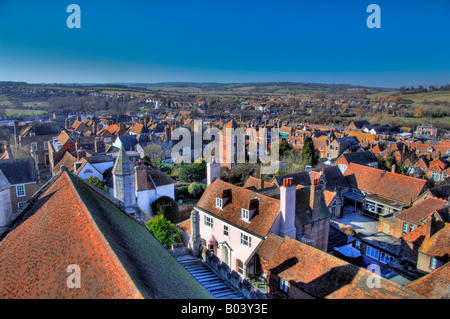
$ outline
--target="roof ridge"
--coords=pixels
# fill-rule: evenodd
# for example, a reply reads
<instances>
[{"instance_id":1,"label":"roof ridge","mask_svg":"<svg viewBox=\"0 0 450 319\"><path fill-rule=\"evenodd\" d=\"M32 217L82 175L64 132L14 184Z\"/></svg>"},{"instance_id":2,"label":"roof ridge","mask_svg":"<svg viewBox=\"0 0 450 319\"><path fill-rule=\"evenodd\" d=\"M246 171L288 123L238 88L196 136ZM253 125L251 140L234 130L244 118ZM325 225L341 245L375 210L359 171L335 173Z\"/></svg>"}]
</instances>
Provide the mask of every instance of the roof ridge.
<instances>
[{"instance_id":1,"label":"roof ridge","mask_svg":"<svg viewBox=\"0 0 450 319\"><path fill-rule=\"evenodd\" d=\"M222 180L223 179L217 179L212 183L218 182L216 181L221 181L221 182L229 185L244 191L247 191L253 193L258 197L263 196L269 199L274 200L278 200L274 198L257 192L255 192L249 189L244 188L240 186L237 186Z\"/></svg>"},{"instance_id":2,"label":"roof ridge","mask_svg":"<svg viewBox=\"0 0 450 319\"><path fill-rule=\"evenodd\" d=\"M386 171L384 172L391 174L389 175L395 174L395 176L399 176L409 178L414 180L418 182L420 181L424 181L426 184L426 180L421 179L406 175L395 173L392 172L388 170L381 170L376 168L363 165L351 162L350 164L349 162L349 168L351 164L352 165L357 165L364 168L369 169L373 171L379 171L381 172Z\"/></svg>"}]
</instances>

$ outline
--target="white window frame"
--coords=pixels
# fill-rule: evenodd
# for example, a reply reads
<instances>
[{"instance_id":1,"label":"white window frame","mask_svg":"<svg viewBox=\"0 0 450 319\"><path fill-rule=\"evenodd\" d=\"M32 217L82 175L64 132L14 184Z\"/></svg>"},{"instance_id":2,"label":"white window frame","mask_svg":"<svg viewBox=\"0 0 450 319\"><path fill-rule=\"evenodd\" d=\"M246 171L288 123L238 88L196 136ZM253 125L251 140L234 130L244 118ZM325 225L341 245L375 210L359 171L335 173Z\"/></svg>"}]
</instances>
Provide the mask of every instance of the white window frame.
<instances>
[{"instance_id":1,"label":"white window frame","mask_svg":"<svg viewBox=\"0 0 450 319\"><path fill-rule=\"evenodd\" d=\"M21 185L16 185L16 196L19 197L25 197L26 195L26 193L25 184L19 184ZM23 192L23 193L22 195L22 191L19 190L20 189L22 188Z\"/></svg>"},{"instance_id":2,"label":"white window frame","mask_svg":"<svg viewBox=\"0 0 450 319\"><path fill-rule=\"evenodd\" d=\"M216 197L216 208L222 209L223 207L223 199L218 197Z\"/></svg>"},{"instance_id":3,"label":"white window frame","mask_svg":"<svg viewBox=\"0 0 450 319\"><path fill-rule=\"evenodd\" d=\"M241 232L240 238L240 242L241 246L248 247L246 248L251 248L251 236L244 234L246 233Z\"/></svg>"},{"instance_id":4,"label":"white window frame","mask_svg":"<svg viewBox=\"0 0 450 319\"><path fill-rule=\"evenodd\" d=\"M434 270L442 266L443 264L442 262L434 257L431 257L430 260L430 264L429 268L433 270Z\"/></svg>"},{"instance_id":5,"label":"white window frame","mask_svg":"<svg viewBox=\"0 0 450 319\"><path fill-rule=\"evenodd\" d=\"M374 248L370 246L366 246L366 255L376 260L379 260L380 252L379 250Z\"/></svg>"},{"instance_id":6,"label":"white window frame","mask_svg":"<svg viewBox=\"0 0 450 319\"><path fill-rule=\"evenodd\" d=\"M31 151L37 151L38 149L37 144L38 143L34 142L32 143L31 144Z\"/></svg>"},{"instance_id":7,"label":"white window frame","mask_svg":"<svg viewBox=\"0 0 450 319\"><path fill-rule=\"evenodd\" d=\"M406 234L408 231L408 224L407 222L403 222L402 234Z\"/></svg>"},{"instance_id":8,"label":"white window frame","mask_svg":"<svg viewBox=\"0 0 450 319\"><path fill-rule=\"evenodd\" d=\"M20 209L24 207L27 202L25 201L21 201L23 202L18 202L17 205L18 205L18 209Z\"/></svg>"},{"instance_id":9,"label":"white window frame","mask_svg":"<svg viewBox=\"0 0 450 319\"><path fill-rule=\"evenodd\" d=\"M229 229L228 225L225 225L224 223L223 228L223 236L229 238Z\"/></svg>"},{"instance_id":10,"label":"white window frame","mask_svg":"<svg viewBox=\"0 0 450 319\"><path fill-rule=\"evenodd\" d=\"M213 218L206 215L204 217L204 226L208 228L213 229Z\"/></svg>"},{"instance_id":11,"label":"white window frame","mask_svg":"<svg viewBox=\"0 0 450 319\"><path fill-rule=\"evenodd\" d=\"M247 222L249 222L249 218L250 214L249 215L249 210L244 208L241 208L241 219Z\"/></svg>"},{"instance_id":12,"label":"white window frame","mask_svg":"<svg viewBox=\"0 0 450 319\"><path fill-rule=\"evenodd\" d=\"M236 261L236 268L238 273L243 276L244 274L244 264L242 260L238 259ZM242 265L242 267L239 267L239 261Z\"/></svg>"}]
</instances>

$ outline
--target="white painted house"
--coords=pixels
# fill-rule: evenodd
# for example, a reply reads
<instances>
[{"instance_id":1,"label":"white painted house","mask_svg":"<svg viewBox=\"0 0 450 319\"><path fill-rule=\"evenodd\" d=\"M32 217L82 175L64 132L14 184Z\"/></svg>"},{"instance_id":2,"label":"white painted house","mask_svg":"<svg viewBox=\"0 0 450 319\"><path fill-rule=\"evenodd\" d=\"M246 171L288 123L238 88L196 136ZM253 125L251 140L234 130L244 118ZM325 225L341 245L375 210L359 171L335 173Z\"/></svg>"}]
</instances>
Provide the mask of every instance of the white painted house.
<instances>
[{"instance_id":1,"label":"white painted house","mask_svg":"<svg viewBox=\"0 0 450 319\"><path fill-rule=\"evenodd\" d=\"M175 181L157 169L151 169L143 165L135 166L136 186L136 194L137 204L144 213L149 216L153 215L151 204L160 197L165 196L175 199Z\"/></svg>"},{"instance_id":2,"label":"white painted house","mask_svg":"<svg viewBox=\"0 0 450 319\"><path fill-rule=\"evenodd\" d=\"M114 161L112 156L104 155L99 156L94 156L83 158L79 161L74 163L74 171L76 175L85 180L87 180L92 176L96 177L101 180L104 180L103 176L104 172L114 166Z\"/></svg>"}]
</instances>

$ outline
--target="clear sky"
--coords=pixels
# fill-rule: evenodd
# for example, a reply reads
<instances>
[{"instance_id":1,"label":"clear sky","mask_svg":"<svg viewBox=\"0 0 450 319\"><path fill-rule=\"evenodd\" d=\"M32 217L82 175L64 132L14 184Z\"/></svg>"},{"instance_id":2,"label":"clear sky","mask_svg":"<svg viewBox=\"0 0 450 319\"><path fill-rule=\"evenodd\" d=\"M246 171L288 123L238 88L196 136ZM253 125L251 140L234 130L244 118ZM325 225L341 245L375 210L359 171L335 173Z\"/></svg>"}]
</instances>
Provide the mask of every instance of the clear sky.
<instances>
[{"instance_id":1,"label":"clear sky","mask_svg":"<svg viewBox=\"0 0 450 319\"><path fill-rule=\"evenodd\" d=\"M421 1L413 0L318 0L313 1L293 0L264 1L230 0L136 0L120 1L78 0L38 1L0 0L0 80L36 83L92 83L189 81L194 82L253 82L286 81L329 83L344 83L391 87L415 85L442 85L450 83L450 0ZM66 24L67 6L73 2L81 7L81 29L69 29ZM373 2L381 7L381 29L369 29L366 24L367 6Z\"/></svg>"}]
</instances>

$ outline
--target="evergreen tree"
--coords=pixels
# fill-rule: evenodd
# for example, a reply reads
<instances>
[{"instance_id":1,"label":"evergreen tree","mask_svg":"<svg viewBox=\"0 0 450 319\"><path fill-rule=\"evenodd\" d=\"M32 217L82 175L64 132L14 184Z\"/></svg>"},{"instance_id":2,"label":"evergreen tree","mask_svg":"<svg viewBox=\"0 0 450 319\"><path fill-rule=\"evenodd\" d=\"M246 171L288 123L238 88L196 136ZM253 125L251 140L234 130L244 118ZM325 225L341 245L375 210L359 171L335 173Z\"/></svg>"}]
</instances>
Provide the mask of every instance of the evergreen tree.
<instances>
[{"instance_id":1,"label":"evergreen tree","mask_svg":"<svg viewBox=\"0 0 450 319\"><path fill-rule=\"evenodd\" d=\"M314 145L313 140L311 137L307 136L304 141L303 147L302 149L301 160L303 165L309 165L314 166L318 163L319 159L318 155L316 154Z\"/></svg>"}]
</instances>

